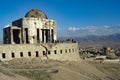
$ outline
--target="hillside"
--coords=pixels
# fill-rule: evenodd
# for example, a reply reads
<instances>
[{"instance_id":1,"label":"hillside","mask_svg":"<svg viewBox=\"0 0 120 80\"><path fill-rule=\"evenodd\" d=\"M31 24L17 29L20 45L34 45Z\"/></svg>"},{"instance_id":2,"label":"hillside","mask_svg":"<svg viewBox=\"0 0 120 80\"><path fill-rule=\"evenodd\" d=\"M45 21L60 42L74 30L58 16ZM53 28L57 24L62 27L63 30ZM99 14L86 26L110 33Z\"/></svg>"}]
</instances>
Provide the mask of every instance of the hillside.
<instances>
[{"instance_id":1,"label":"hillside","mask_svg":"<svg viewBox=\"0 0 120 80\"><path fill-rule=\"evenodd\" d=\"M90 35L83 37L68 37L70 38L68 39L73 39L78 42L81 46L81 47L88 46L92 46L90 47L94 46L92 47L97 46L103 46L116 47L116 46L119 47L120 45L119 41L120 43L120 34L112 34L110 35L106 35L100 36L94 35ZM67 40L68 38L64 37L60 37L59 40Z\"/></svg>"},{"instance_id":2,"label":"hillside","mask_svg":"<svg viewBox=\"0 0 120 80\"><path fill-rule=\"evenodd\" d=\"M84 37L80 38L76 38L77 41L81 43L84 42L92 42L90 43L94 42L92 43L105 42L119 42L120 40L120 34L113 34L111 35L99 36L91 35Z\"/></svg>"},{"instance_id":3,"label":"hillside","mask_svg":"<svg viewBox=\"0 0 120 80\"><path fill-rule=\"evenodd\" d=\"M108 64L105 64L104 62L104 66L102 66L103 64L98 63L100 62L91 62L80 60L76 62L74 61L63 61L47 60L40 60L39 58L36 58L32 59L23 59L13 60L8 63L10 64L1 64L0 67L0 79L5 80L37 80L116 80L120 79L117 73L116 72L116 77L115 75L112 75L115 73L111 73L114 71L110 71L106 69ZM120 72L118 68L115 66L109 66L109 69L112 70ZM114 68L115 67L117 68Z\"/></svg>"}]
</instances>

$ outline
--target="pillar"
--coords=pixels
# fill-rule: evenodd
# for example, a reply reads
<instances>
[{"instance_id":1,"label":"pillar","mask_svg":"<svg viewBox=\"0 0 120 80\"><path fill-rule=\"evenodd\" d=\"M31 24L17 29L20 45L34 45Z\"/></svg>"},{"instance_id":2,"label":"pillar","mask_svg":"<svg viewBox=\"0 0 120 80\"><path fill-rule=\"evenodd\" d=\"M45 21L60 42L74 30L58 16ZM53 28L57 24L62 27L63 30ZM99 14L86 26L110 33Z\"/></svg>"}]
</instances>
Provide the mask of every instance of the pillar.
<instances>
[{"instance_id":1,"label":"pillar","mask_svg":"<svg viewBox=\"0 0 120 80\"><path fill-rule=\"evenodd\" d=\"M51 29L50 30L50 42L52 42L52 38Z\"/></svg>"},{"instance_id":2,"label":"pillar","mask_svg":"<svg viewBox=\"0 0 120 80\"><path fill-rule=\"evenodd\" d=\"M44 43L46 43L46 30L42 30L44 31Z\"/></svg>"},{"instance_id":3,"label":"pillar","mask_svg":"<svg viewBox=\"0 0 120 80\"><path fill-rule=\"evenodd\" d=\"M10 43L13 44L14 44L13 41L13 31L11 27L10 30L10 35L11 39Z\"/></svg>"}]
</instances>

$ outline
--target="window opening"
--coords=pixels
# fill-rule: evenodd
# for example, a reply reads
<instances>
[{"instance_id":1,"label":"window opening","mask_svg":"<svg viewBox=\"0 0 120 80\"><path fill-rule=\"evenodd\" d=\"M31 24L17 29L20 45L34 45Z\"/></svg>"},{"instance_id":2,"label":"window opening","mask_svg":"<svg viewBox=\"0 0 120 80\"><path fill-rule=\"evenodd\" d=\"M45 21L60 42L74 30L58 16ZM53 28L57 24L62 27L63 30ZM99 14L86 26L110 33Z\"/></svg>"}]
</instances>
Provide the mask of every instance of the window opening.
<instances>
[{"instance_id":1,"label":"window opening","mask_svg":"<svg viewBox=\"0 0 120 80\"><path fill-rule=\"evenodd\" d=\"M12 58L16 57L15 56L13 52L12 54Z\"/></svg>"},{"instance_id":2,"label":"window opening","mask_svg":"<svg viewBox=\"0 0 120 80\"><path fill-rule=\"evenodd\" d=\"M20 57L23 57L23 52L20 52Z\"/></svg>"},{"instance_id":3,"label":"window opening","mask_svg":"<svg viewBox=\"0 0 120 80\"><path fill-rule=\"evenodd\" d=\"M57 54L57 52L58 51L54 50L54 54Z\"/></svg>"},{"instance_id":4,"label":"window opening","mask_svg":"<svg viewBox=\"0 0 120 80\"><path fill-rule=\"evenodd\" d=\"M37 50L36 53L36 57L39 57L39 54Z\"/></svg>"},{"instance_id":5,"label":"window opening","mask_svg":"<svg viewBox=\"0 0 120 80\"><path fill-rule=\"evenodd\" d=\"M51 54L49 50L48 52L49 56Z\"/></svg>"},{"instance_id":6,"label":"window opening","mask_svg":"<svg viewBox=\"0 0 120 80\"><path fill-rule=\"evenodd\" d=\"M6 54L4 53L2 53L2 58L6 58Z\"/></svg>"},{"instance_id":7,"label":"window opening","mask_svg":"<svg viewBox=\"0 0 120 80\"><path fill-rule=\"evenodd\" d=\"M31 52L28 52L28 56L31 56Z\"/></svg>"},{"instance_id":8,"label":"window opening","mask_svg":"<svg viewBox=\"0 0 120 80\"><path fill-rule=\"evenodd\" d=\"M60 50L61 55L62 54L62 50Z\"/></svg>"}]
</instances>

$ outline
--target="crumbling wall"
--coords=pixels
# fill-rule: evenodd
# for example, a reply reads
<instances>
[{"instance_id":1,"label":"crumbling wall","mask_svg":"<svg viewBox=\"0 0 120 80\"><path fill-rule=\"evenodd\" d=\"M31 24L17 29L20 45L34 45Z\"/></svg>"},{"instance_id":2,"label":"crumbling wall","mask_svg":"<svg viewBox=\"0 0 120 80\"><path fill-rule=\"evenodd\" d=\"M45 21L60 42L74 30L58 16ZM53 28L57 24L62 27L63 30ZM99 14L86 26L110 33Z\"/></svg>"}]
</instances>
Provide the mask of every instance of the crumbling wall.
<instances>
[{"instance_id":1,"label":"crumbling wall","mask_svg":"<svg viewBox=\"0 0 120 80\"><path fill-rule=\"evenodd\" d=\"M3 31L3 43L6 44L11 44L11 40L10 35L11 35L10 31L10 27L6 27L8 28L4 28Z\"/></svg>"},{"instance_id":2,"label":"crumbling wall","mask_svg":"<svg viewBox=\"0 0 120 80\"><path fill-rule=\"evenodd\" d=\"M12 22L12 26L15 26L22 27L22 20L23 22L22 18L17 20L16 20Z\"/></svg>"},{"instance_id":3,"label":"crumbling wall","mask_svg":"<svg viewBox=\"0 0 120 80\"><path fill-rule=\"evenodd\" d=\"M0 60L4 61L6 60L10 60L16 58L33 58L37 57L43 59L47 59L62 60L79 60L78 45L77 43L63 43L51 44L45 43L47 44L19 44L7 45L9 44L5 45L0 45ZM47 50L47 58L46 55L46 50L45 48L46 46ZM44 48L43 46L44 46L45 46Z\"/></svg>"}]
</instances>

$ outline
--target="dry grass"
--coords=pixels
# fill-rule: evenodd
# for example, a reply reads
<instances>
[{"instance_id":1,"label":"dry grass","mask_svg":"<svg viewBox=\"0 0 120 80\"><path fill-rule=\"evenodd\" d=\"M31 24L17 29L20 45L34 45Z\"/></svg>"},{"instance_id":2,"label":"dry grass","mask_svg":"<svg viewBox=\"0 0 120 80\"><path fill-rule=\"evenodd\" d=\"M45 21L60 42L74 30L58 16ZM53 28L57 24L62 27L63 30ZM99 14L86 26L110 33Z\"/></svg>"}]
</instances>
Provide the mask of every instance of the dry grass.
<instances>
[{"instance_id":1,"label":"dry grass","mask_svg":"<svg viewBox=\"0 0 120 80\"><path fill-rule=\"evenodd\" d=\"M99 61L88 61L90 64L94 66L98 69L104 73L105 73L112 76L114 78L118 80L120 80L120 62L115 63L111 62L107 62L99 63Z\"/></svg>"},{"instance_id":2,"label":"dry grass","mask_svg":"<svg viewBox=\"0 0 120 80\"><path fill-rule=\"evenodd\" d=\"M41 61L40 59L21 59L15 60L17 59L10 61L9 60L9 64L5 64L1 65L5 67L3 68L9 69L9 74L11 72L19 75L25 77L29 78L33 80L51 80L51 77L52 73L56 73L59 71L55 68L51 68L54 66L55 66L57 65L53 62L56 62L51 60L49 61L45 60ZM4 73L6 72L7 74L6 70L4 71L0 71Z\"/></svg>"},{"instance_id":3,"label":"dry grass","mask_svg":"<svg viewBox=\"0 0 120 80\"><path fill-rule=\"evenodd\" d=\"M9 76L10 73L16 74L20 76L28 78L25 80L30 80L28 79L35 80L119 80L120 75L120 68L119 66L120 64L110 63L104 63L100 64L99 62L95 61L82 61L82 60L77 62L73 61L62 61L48 60L32 59L20 59L16 60L13 60L8 63L10 64L3 64L0 68L0 72L4 73L4 74ZM18 80L17 78L16 80Z\"/></svg>"},{"instance_id":4,"label":"dry grass","mask_svg":"<svg viewBox=\"0 0 120 80\"><path fill-rule=\"evenodd\" d=\"M39 71L38 70L35 70L31 71L18 71L14 72L16 73L23 76L27 77L33 80L51 80L51 76L50 73L47 72L43 70Z\"/></svg>"}]
</instances>

